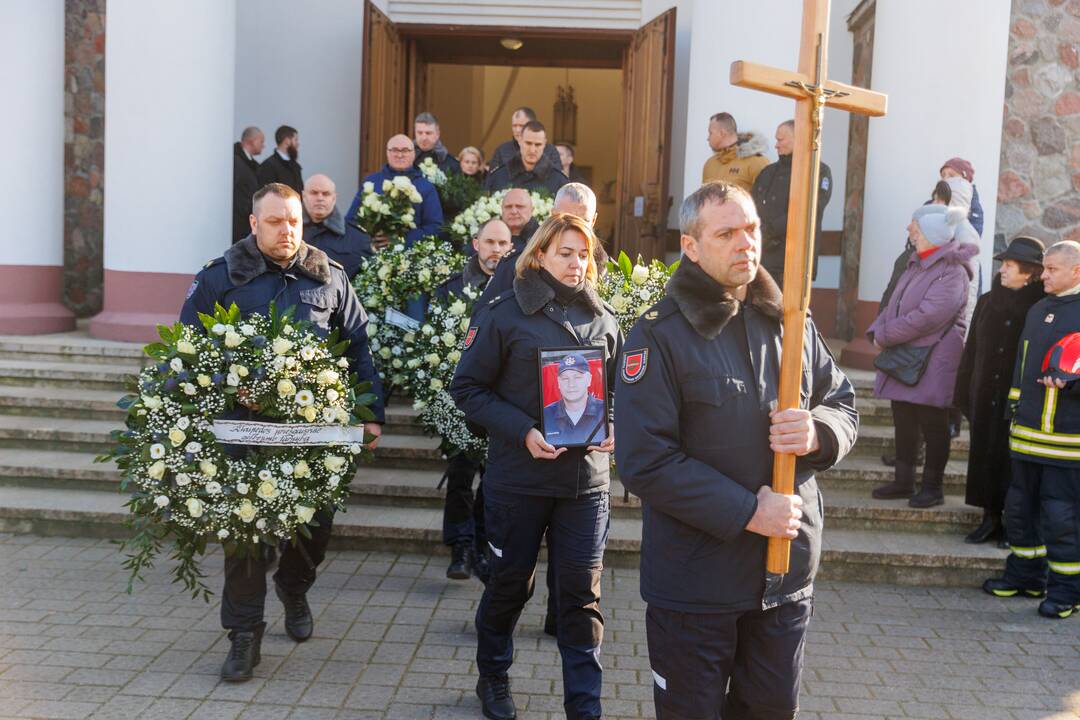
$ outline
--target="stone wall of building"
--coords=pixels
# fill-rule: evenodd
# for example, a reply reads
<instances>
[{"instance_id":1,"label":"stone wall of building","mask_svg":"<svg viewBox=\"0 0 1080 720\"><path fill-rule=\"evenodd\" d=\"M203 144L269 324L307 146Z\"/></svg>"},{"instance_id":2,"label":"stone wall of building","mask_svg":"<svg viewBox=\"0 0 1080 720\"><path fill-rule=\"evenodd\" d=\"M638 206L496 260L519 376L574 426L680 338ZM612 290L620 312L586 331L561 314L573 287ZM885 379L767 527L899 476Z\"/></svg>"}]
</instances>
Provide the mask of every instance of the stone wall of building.
<instances>
[{"instance_id":1,"label":"stone wall of building","mask_svg":"<svg viewBox=\"0 0 1080 720\"><path fill-rule=\"evenodd\" d=\"M1065 239L1080 241L1080 0L1013 0L1006 88L996 231L1008 238L1021 233L1031 234L1047 242Z\"/></svg>"},{"instance_id":2,"label":"stone wall of building","mask_svg":"<svg viewBox=\"0 0 1080 720\"><path fill-rule=\"evenodd\" d=\"M98 313L102 308L103 259L105 75L105 22L106 0L65 0L65 190L64 257L64 303L79 316L84 317Z\"/></svg>"}]
</instances>

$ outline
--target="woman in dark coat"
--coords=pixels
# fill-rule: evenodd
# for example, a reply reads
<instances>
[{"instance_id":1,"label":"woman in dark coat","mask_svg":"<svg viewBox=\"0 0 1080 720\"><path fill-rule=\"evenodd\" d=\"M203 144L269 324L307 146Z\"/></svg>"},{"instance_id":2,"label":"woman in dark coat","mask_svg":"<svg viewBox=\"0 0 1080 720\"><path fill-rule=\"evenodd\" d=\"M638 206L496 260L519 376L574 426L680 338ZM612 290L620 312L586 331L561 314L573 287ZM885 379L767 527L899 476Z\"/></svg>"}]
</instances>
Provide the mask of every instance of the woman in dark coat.
<instances>
[{"instance_id":1,"label":"woman in dark coat","mask_svg":"<svg viewBox=\"0 0 1080 720\"><path fill-rule=\"evenodd\" d=\"M964 539L970 544L1003 539L1002 512L1010 478L1008 398L1018 344L1028 309L1045 296L1041 282L1043 242L1029 237L1017 237L995 259L1003 262L1000 272L994 278L991 291L980 298L977 302L959 367L954 403L969 420L971 443L968 463L965 502L984 509L982 523Z\"/></svg>"}]
</instances>

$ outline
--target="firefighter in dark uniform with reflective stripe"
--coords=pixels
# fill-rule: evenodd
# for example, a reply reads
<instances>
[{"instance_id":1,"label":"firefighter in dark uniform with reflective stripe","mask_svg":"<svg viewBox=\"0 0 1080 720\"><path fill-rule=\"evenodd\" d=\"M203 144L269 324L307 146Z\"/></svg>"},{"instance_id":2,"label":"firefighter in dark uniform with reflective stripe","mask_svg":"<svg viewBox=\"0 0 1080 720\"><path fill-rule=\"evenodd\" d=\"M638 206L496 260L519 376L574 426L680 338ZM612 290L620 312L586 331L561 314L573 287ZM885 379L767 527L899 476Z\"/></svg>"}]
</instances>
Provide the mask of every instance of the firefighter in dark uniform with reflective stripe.
<instances>
[{"instance_id":1,"label":"firefighter in dark uniform with reflective stripe","mask_svg":"<svg viewBox=\"0 0 1080 720\"><path fill-rule=\"evenodd\" d=\"M1055 344L1067 335L1080 331L1080 243L1062 240L1045 251L1042 279L1048 296L1034 305L1027 313L1009 397L1016 404L1009 436L1014 469L1005 504L1007 538L1011 549L1003 578L986 580L984 591L1000 597L1044 597L1038 612L1048 618L1065 618L1075 613L1080 605L1080 381L1065 379L1046 363Z\"/></svg>"},{"instance_id":2,"label":"firefighter in dark uniform with reflective stripe","mask_svg":"<svg viewBox=\"0 0 1080 720\"><path fill-rule=\"evenodd\" d=\"M836 464L854 445L858 423L853 389L808 318L803 344L801 408L776 412L780 362L782 301L779 288L757 264L761 245L759 221L750 196L735 185L708 183L685 200L680 213L683 259L669 282L667 297L644 314L627 338L615 398L618 472L622 483L642 501L641 593L647 604L646 627L657 720L701 718L732 720L789 720L796 717L804 641L812 606L813 582L820 555L823 504L814 475ZM774 451L798 455L794 495L776 494L770 486ZM791 539L790 572L781 576L765 573L767 537Z\"/></svg>"},{"instance_id":3,"label":"firefighter in dark uniform with reflective stripe","mask_svg":"<svg viewBox=\"0 0 1080 720\"><path fill-rule=\"evenodd\" d=\"M272 301L281 312L293 307L295 319L311 321L321 335L337 329L349 345L345 353L351 373L356 373L361 382L370 382L376 398L374 422L365 424L365 429L378 438L383 420L382 388L370 356L366 332L367 317L341 265L303 241L302 207L300 194L284 184L272 183L258 190L253 197L252 234L231 246L223 256L212 261L196 276L180 313L181 322L204 331L198 313L212 314L216 302L227 308L235 302L244 318L252 314L268 314ZM229 632L231 647L221 672L223 680L234 682L251 679L253 667L259 663L266 591L266 556L255 559L226 555L224 589L221 608L221 623ZM323 510L315 515L316 525L309 526L310 536L282 550L274 580L277 595L285 606L285 631L298 643L311 637L314 622L305 595L315 580L316 568L324 558L334 514Z\"/></svg>"},{"instance_id":4,"label":"firefighter in dark uniform with reflective stripe","mask_svg":"<svg viewBox=\"0 0 1080 720\"><path fill-rule=\"evenodd\" d=\"M483 466L464 452L458 452L449 458L444 478L447 484L443 517L443 543L451 548L451 560L446 573L450 579L468 579L474 571L481 581L487 582L488 564L484 535L482 481L474 498L472 487L473 480L477 473L483 474ZM499 218L494 218L481 225L471 245L474 251L462 271L450 277L434 291L435 298L446 300L452 295L461 296L467 286L480 294L490 281L502 258L512 247L511 229Z\"/></svg>"},{"instance_id":5,"label":"firefighter in dark uniform with reflective stripe","mask_svg":"<svg viewBox=\"0 0 1080 720\"><path fill-rule=\"evenodd\" d=\"M621 336L614 313L595 292L597 273L592 255L595 236L589 224L575 216L559 213L542 224L519 259L513 289L490 300L474 313L450 392L467 419L488 431L489 444L484 481L485 523L491 558L490 576L476 614L478 685L484 715L493 720L510 720L517 716L507 673L513 660L513 633L522 609L533 592L536 562L545 531L550 528L553 545L549 549L549 563L554 563L558 598L557 639L562 661L565 711L569 718L600 718L602 670L599 659L604 620L599 608L601 571L608 530L609 457L615 446L613 431L602 444L558 449L544 439L539 429L541 409L539 350L576 346L602 351L610 378L621 348Z\"/></svg>"}]
</instances>

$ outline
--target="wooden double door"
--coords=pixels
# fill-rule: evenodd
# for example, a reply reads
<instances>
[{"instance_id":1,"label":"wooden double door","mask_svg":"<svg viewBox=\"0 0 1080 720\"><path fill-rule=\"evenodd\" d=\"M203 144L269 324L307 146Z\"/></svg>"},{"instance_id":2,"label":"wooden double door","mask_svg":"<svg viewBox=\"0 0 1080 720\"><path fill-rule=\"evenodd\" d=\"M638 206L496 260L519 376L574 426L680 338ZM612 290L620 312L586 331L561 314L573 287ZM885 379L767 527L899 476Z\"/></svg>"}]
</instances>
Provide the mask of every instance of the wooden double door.
<instances>
[{"instance_id":1,"label":"wooden double door","mask_svg":"<svg viewBox=\"0 0 1080 720\"><path fill-rule=\"evenodd\" d=\"M671 206L669 186L676 10L670 9L635 31L571 31L565 30L395 24L370 1L366 0L363 48L360 163L362 177L385 163L385 140L397 133L412 134L411 118L425 109L427 62L518 65L602 66L622 68L623 89L619 128L621 137L616 188L617 208L613 250L648 259L665 257L668 212ZM452 36L458 44L469 37L486 38L501 35L537 38L530 46L544 47L543 39L558 43L558 57L537 55L510 60L473 51L447 49L431 39ZM575 48L583 54L575 59ZM599 57L607 49L606 59Z\"/></svg>"}]
</instances>

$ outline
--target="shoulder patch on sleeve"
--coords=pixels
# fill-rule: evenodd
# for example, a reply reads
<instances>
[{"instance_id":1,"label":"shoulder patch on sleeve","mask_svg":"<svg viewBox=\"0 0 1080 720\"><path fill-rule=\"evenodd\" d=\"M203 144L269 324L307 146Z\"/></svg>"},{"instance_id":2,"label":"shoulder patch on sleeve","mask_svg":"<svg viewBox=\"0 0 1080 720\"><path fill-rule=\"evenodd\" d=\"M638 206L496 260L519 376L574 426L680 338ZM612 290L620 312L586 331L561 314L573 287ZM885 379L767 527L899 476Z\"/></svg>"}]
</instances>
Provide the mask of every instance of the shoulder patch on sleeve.
<instances>
[{"instance_id":1,"label":"shoulder patch on sleeve","mask_svg":"<svg viewBox=\"0 0 1080 720\"><path fill-rule=\"evenodd\" d=\"M195 278L186 293L185 300L189 299L196 291L200 281L198 278Z\"/></svg>"},{"instance_id":2,"label":"shoulder patch on sleeve","mask_svg":"<svg viewBox=\"0 0 1080 720\"><path fill-rule=\"evenodd\" d=\"M469 326L466 336L463 343L463 350L468 350L473 344L476 338L478 331L478 326Z\"/></svg>"},{"instance_id":3,"label":"shoulder patch on sleeve","mask_svg":"<svg viewBox=\"0 0 1080 720\"><path fill-rule=\"evenodd\" d=\"M646 373L649 349L644 347L643 349L625 352L623 356L623 360L621 368L621 376L624 382L628 384L632 384L642 379Z\"/></svg>"}]
</instances>

